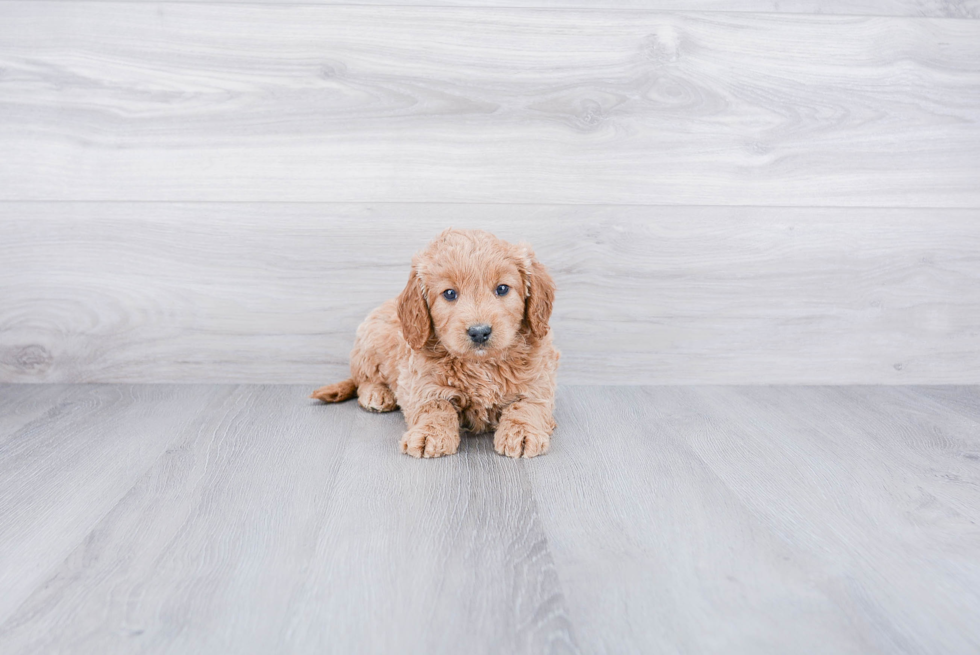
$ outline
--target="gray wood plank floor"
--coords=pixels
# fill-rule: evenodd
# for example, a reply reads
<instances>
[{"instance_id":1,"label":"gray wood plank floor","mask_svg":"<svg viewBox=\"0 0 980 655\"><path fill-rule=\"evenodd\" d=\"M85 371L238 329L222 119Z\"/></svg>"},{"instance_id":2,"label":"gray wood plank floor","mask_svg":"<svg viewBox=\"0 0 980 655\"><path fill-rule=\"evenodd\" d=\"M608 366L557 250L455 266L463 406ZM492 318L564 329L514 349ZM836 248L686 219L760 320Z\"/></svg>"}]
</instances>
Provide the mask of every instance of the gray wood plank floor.
<instances>
[{"instance_id":1,"label":"gray wood plank floor","mask_svg":"<svg viewBox=\"0 0 980 655\"><path fill-rule=\"evenodd\" d=\"M980 645L980 389L971 387L561 387L556 415L559 423L550 455L530 461L511 461L493 454L487 435L464 439L459 456L420 462L398 454L401 415L370 415L350 403L334 407L311 403L300 386L1 385L0 395L0 653L393 652L419 653L626 652L701 653L976 653Z\"/></svg>"}]
</instances>

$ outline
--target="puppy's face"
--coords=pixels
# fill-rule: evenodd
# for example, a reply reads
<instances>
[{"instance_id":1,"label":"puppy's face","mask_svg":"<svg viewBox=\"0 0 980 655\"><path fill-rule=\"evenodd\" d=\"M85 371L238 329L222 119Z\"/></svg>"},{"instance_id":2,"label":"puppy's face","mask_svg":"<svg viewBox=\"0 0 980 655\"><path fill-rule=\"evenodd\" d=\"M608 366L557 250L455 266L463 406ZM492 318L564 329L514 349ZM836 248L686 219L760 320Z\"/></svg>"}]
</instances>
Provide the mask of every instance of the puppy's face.
<instances>
[{"instance_id":1,"label":"puppy's face","mask_svg":"<svg viewBox=\"0 0 980 655\"><path fill-rule=\"evenodd\" d=\"M412 275L399 300L399 313L404 335L413 348L418 349L434 338L452 355L463 358L480 358L502 353L519 341L542 336L547 332L554 287L549 276L527 247L511 245L485 232L447 230L415 258Z\"/></svg>"},{"instance_id":2,"label":"puppy's face","mask_svg":"<svg viewBox=\"0 0 980 655\"><path fill-rule=\"evenodd\" d=\"M435 265L426 275L425 285L428 292L428 303L435 336L449 352L458 357L471 355L482 356L510 348L518 337L524 314L524 281L516 262L504 257L477 257L467 263L451 262L444 265Z\"/></svg>"}]
</instances>

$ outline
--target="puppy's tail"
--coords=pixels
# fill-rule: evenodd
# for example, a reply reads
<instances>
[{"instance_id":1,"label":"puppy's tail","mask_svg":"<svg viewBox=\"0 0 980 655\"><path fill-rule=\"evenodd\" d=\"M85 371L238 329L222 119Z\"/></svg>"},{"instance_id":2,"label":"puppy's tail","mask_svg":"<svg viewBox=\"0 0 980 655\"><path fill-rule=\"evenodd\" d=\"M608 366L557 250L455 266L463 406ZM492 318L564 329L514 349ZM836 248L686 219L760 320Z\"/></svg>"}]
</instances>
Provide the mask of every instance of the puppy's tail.
<instances>
[{"instance_id":1,"label":"puppy's tail","mask_svg":"<svg viewBox=\"0 0 980 655\"><path fill-rule=\"evenodd\" d=\"M353 379L350 378L343 381L322 387L313 392L309 397L318 399L325 403L338 403L348 400L356 395L356 385Z\"/></svg>"}]
</instances>

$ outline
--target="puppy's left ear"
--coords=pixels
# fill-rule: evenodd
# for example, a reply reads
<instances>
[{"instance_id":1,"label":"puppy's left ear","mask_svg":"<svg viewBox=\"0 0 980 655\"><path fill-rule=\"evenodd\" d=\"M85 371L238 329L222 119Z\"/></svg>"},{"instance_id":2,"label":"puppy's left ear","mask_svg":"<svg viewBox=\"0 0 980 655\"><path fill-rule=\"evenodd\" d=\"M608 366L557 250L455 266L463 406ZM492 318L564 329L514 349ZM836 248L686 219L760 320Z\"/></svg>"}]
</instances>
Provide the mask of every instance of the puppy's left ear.
<instances>
[{"instance_id":1,"label":"puppy's left ear","mask_svg":"<svg viewBox=\"0 0 980 655\"><path fill-rule=\"evenodd\" d=\"M549 331L549 323L555 296L555 283L545 268L535 257L529 249L527 259L529 266L525 266L527 293L525 304L524 326L533 338L538 339L543 338Z\"/></svg>"}]
</instances>

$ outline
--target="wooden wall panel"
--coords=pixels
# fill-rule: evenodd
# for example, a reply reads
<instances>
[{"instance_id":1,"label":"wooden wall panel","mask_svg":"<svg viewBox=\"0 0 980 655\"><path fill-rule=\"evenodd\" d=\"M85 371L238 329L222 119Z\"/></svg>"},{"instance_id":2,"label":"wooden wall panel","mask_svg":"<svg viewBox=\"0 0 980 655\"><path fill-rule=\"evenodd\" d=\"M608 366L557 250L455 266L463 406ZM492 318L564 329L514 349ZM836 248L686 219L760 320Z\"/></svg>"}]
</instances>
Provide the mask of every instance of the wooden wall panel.
<instances>
[{"instance_id":1,"label":"wooden wall panel","mask_svg":"<svg viewBox=\"0 0 980 655\"><path fill-rule=\"evenodd\" d=\"M566 8L611 10L704 11L756 13L782 13L836 15L898 16L980 19L980 2L976 0L659 0L655 2L648 0L528 0L519 3L505 0L304 0L303 4L335 5L418 6L449 7L510 7L556 9ZM241 0L167 0L171 2L183 2L209 4L243 4ZM252 0L249 4L297 4L296 0ZM119 2L158 2L158 0L115 0ZM0 2L22 2L25 0L0 0ZM60 0L71 3L76 0Z\"/></svg>"},{"instance_id":2,"label":"wooden wall panel","mask_svg":"<svg viewBox=\"0 0 980 655\"><path fill-rule=\"evenodd\" d=\"M37 200L423 202L980 207L980 21L962 20L772 14L273 5L0 2L0 200Z\"/></svg>"},{"instance_id":3,"label":"wooden wall panel","mask_svg":"<svg viewBox=\"0 0 980 655\"><path fill-rule=\"evenodd\" d=\"M355 328L370 309L401 290L412 254L446 226L485 228L512 240L528 239L560 285L553 324L563 355L561 380L565 383L980 383L980 210L406 204L144 203L0 203L0 382L326 382L344 375Z\"/></svg>"},{"instance_id":4,"label":"wooden wall panel","mask_svg":"<svg viewBox=\"0 0 980 655\"><path fill-rule=\"evenodd\" d=\"M120 381L320 382L343 374L354 329L368 309L399 291L411 254L446 225L483 227L534 243L562 286L555 318L565 382L626 383L976 383L980 369L980 209L980 21L977 2L751 2L736 6L719 0L638 7L630 0L599 7L590 0L535 1L541 8L287 4L0 2L0 381Z\"/></svg>"}]
</instances>

